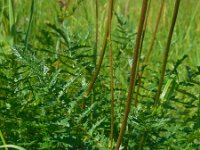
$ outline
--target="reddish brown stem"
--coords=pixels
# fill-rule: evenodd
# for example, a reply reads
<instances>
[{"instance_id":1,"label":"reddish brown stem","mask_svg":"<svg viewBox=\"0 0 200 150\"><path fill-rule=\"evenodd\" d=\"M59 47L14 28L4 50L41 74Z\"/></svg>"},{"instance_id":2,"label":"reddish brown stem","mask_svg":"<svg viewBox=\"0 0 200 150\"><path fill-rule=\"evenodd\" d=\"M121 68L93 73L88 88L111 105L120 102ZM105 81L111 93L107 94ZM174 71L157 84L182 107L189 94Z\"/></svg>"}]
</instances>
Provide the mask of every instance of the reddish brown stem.
<instances>
[{"instance_id":1,"label":"reddish brown stem","mask_svg":"<svg viewBox=\"0 0 200 150\"><path fill-rule=\"evenodd\" d=\"M170 46L171 42L174 29L178 13L180 2L180 0L176 0L174 8L173 16L170 29L168 36L167 42L164 54L164 58L163 59L161 72L158 88L156 95L154 107L155 109L155 106L159 103L160 93L161 95L161 90L164 78L166 68L168 57L169 52L170 48Z\"/></svg>"},{"instance_id":2,"label":"reddish brown stem","mask_svg":"<svg viewBox=\"0 0 200 150\"><path fill-rule=\"evenodd\" d=\"M115 150L118 150L121 144L122 140L123 137L126 129L127 121L130 110L132 94L133 94L133 90L135 86L136 72L137 65L139 53L140 42L141 40L142 32L144 24L148 2L148 0L143 0L143 4L142 5L140 21L137 34L136 43L134 51L132 67L131 71L130 82L128 94L126 103L126 107L124 115L124 117L120 131L116 145Z\"/></svg>"},{"instance_id":3,"label":"reddish brown stem","mask_svg":"<svg viewBox=\"0 0 200 150\"><path fill-rule=\"evenodd\" d=\"M109 36L109 44L110 60L110 81L111 97L111 126L110 141L110 150L112 150L113 145L113 141L114 127L114 82L113 67L113 59L112 44L111 28L111 21L108 25L109 33L108 38ZM113 1L110 3L112 3L111 5L113 8Z\"/></svg>"},{"instance_id":4,"label":"reddish brown stem","mask_svg":"<svg viewBox=\"0 0 200 150\"><path fill-rule=\"evenodd\" d=\"M134 103L136 107L137 105L137 101L138 97L141 84L142 76L143 78L143 73L145 69L147 63L153 48L157 32L158 32L158 28L160 21L160 20L162 13L165 0L162 0L158 16L154 32L150 47L145 58L143 63L142 64L141 72L140 72L139 76L137 90L136 92L135 103Z\"/></svg>"},{"instance_id":5,"label":"reddish brown stem","mask_svg":"<svg viewBox=\"0 0 200 150\"><path fill-rule=\"evenodd\" d=\"M100 57L98 63L96 67L96 70L94 74L87 90L85 95L88 96L90 93L93 87L99 73L101 66L104 56L107 43L107 40L109 32L109 24L111 24L112 15L112 11L113 5L112 7L113 3L113 0L109 0L108 3L108 15L107 22L106 26L105 33L103 41L103 45L101 50Z\"/></svg>"},{"instance_id":6,"label":"reddish brown stem","mask_svg":"<svg viewBox=\"0 0 200 150\"><path fill-rule=\"evenodd\" d=\"M143 29L142 38L140 46L140 51L139 58L140 58L143 48L143 43L145 35L147 24L148 19L149 15L150 6L151 4L151 0L149 0L147 11L146 15ZM134 104L135 108L137 105L137 101L138 99L137 98L139 93L137 93L138 91L136 93L136 95L134 100ZM140 59L138 59L138 67L136 68L139 68L140 64ZM137 71L138 73L138 78L140 78L139 70ZM139 85L138 83L138 85L137 88Z\"/></svg>"},{"instance_id":7,"label":"reddish brown stem","mask_svg":"<svg viewBox=\"0 0 200 150\"><path fill-rule=\"evenodd\" d=\"M113 61L112 46L112 42L111 33L109 33L110 35L109 34L110 48L109 47L110 55L110 74L111 82L110 80L111 95L111 135L110 139L111 137L110 141L111 139L110 148L112 150L113 145L113 141L114 125L114 82L113 67ZM109 27L110 29L111 32L111 27Z\"/></svg>"}]
</instances>

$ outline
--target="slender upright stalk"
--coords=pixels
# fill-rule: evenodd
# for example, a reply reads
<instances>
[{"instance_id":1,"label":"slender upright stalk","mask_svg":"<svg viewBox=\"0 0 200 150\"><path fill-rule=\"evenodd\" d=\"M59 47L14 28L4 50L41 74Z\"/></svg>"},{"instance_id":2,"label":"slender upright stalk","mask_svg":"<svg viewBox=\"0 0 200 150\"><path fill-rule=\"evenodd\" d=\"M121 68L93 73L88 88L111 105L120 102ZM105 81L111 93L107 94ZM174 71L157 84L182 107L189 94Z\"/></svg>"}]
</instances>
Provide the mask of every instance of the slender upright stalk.
<instances>
[{"instance_id":1,"label":"slender upright stalk","mask_svg":"<svg viewBox=\"0 0 200 150\"><path fill-rule=\"evenodd\" d=\"M96 29L95 33L96 31L95 40L95 46L93 54L94 54L93 59L94 57L93 61L95 68L96 66L97 60L98 46L98 0L96 0L95 3L95 12L96 10L95 15L96 24L95 31ZM93 104L93 102L94 102L96 98L95 93L95 87L91 90L93 91L92 94L93 92L91 100L91 104ZM85 103L84 101L83 103Z\"/></svg>"},{"instance_id":2,"label":"slender upright stalk","mask_svg":"<svg viewBox=\"0 0 200 150\"><path fill-rule=\"evenodd\" d=\"M131 103L131 99L133 94L133 91L135 86L136 72L137 65L139 53L140 42L141 40L142 32L144 24L148 2L148 0L143 0L143 4L142 5L140 21L137 34L136 43L134 51L132 66L131 72L130 81L129 89L126 104L126 108L124 113L124 117L120 131L117 142L115 149L116 150L118 150L121 144L122 140L123 137L126 129L127 121L130 110Z\"/></svg>"},{"instance_id":3,"label":"slender upright stalk","mask_svg":"<svg viewBox=\"0 0 200 150\"><path fill-rule=\"evenodd\" d=\"M98 45L98 0L96 0L96 5L95 3L96 9L96 36L95 49L95 54L94 52L95 56L94 55L95 58L95 68L96 66L97 59Z\"/></svg>"},{"instance_id":4,"label":"slender upright stalk","mask_svg":"<svg viewBox=\"0 0 200 150\"><path fill-rule=\"evenodd\" d=\"M109 36L109 45L110 61L110 81L111 97L111 126L110 141L110 150L112 150L113 145L113 141L114 125L114 82L113 67L113 59L112 44L111 28L111 21L108 25L109 33L108 38ZM111 2L113 3L113 1ZM113 8L113 4L112 5Z\"/></svg>"},{"instance_id":5,"label":"slender upright stalk","mask_svg":"<svg viewBox=\"0 0 200 150\"><path fill-rule=\"evenodd\" d=\"M26 51L28 47L28 40L31 28L31 26L33 18L34 11L34 7L35 3L34 5L35 0L32 0L30 14L29 22L28 27L26 34L25 41L25 47L24 51Z\"/></svg>"},{"instance_id":6,"label":"slender upright stalk","mask_svg":"<svg viewBox=\"0 0 200 150\"><path fill-rule=\"evenodd\" d=\"M163 10L163 8L165 0L162 0L160 7L159 13L158 16L156 23L156 24L152 40L151 39L151 44L146 56L143 63L142 64L141 72L140 72L139 76L137 89L136 94L134 105L137 106L137 102L140 88L143 75L143 73L147 64L149 58L153 48L157 32L158 32L158 28L160 21Z\"/></svg>"},{"instance_id":7,"label":"slender upright stalk","mask_svg":"<svg viewBox=\"0 0 200 150\"><path fill-rule=\"evenodd\" d=\"M87 90L85 95L88 96L90 93L93 87L99 73L103 59L104 56L107 43L107 41L109 30L109 24L111 23L112 15L113 4L113 0L109 0L108 3L108 15L107 22L106 26L105 33L103 41L103 43L101 51L99 60L97 65L96 68L95 74L94 74Z\"/></svg>"},{"instance_id":8,"label":"slender upright stalk","mask_svg":"<svg viewBox=\"0 0 200 150\"><path fill-rule=\"evenodd\" d=\"M142 150L144 141L145 141L145 134L144 132L141 136L137 150Z\"/></svg>"},{"instance_id":9,"label":"slender upright stalk","mask_svg":"<svg viewBox=\"0 0 200 150\"><path fill-rule=\"evenodd\" d=\"M142 35L140 47L140 52L139 50L140 53L140 57L143 49L143 44L146 30L148 18L149 18L149 13L151 4L151 0L149 0L147 10L145 19L144 24ZM139 59L138 62L140 62Z\"/></svg>"},{"instance_id":10,"label":"slender upright stalk","mask_svg":"<svg viewBox=\"0 0 200 150\"><path fill-rule=\"evenodd\" d=\"M6 145L5 139L4 139L3 134L0 129L0 138L4 146L5 145ZM5 146L5 150L8 150L7 146L6 148Z\"/></svg>"},{"instance_id":11,"label":"slender upright stalk","mask_svg":"<svg viewBox=\"0 0 200 150\"><path fill-rule=\"evenodd\" d=\"M98 27L99 29L98 24L98 17L99 19L98 15L99 17L98 12L98 0L96 0L95 3L95 24L96 22L95 29L96 34L95 37L95 45L93 51L93 56L94 54L93 59L93 63L96 69L97 64L97 60L98 46ZM96 98L95 93L95 88L93 88L91 89L93 94L92 93L91 101L91 105L92 105ZM85 101L87 100L83 99L82 105L81 108L84 109L85 107ZM91 116L92 118L92 115Z\"/></svg>"},{"instance_id":12,"label":"slender upright stalk","mask_svg":"<svg viewBox=\"0 0 200 150\"><path fill-rule=\"evenodd\" d=\"M199 95L198 98L199 102L198 100L198 107L197 118L199 118L197 121L197 127L200 127L200 94ZM200 93L200 88L199 87L199 94Z\"/></svg>"},{"instance_id":13,"label":"slender upright stalk","mask_svg":"<svg viewBox=\"0 0 200 150\"><path fill-rule=\"evenodd\" d=\"M160 94L161 94L161 90L164 78L166 68L168 57L170 46L171 42L174 29L178 13L180 2L180 0L176 0L174 8L173 16L170 29L168 36L167 42L164 54L164 58L163 59L161 72L158 88L155 99L154 109L155 107L159 102Z\"/></svg>"},{"instance_id":14,"label":"slender upright stalk","mask_svg":"<svg viewBox=\"0 0 200 150\"><path fill-rule=\"evenodd\" d=\"M139 56L140 59L142 52L143 48L143 43L145 35L147 24L148 19L149 15L150 8L151 2L151 0L149 0L148 7L147 6L147 11L144 24L142 36L140 47ZM137 91L136 94L134 101L134 105L136 108L137 104L137 98L139 93ZM139 74L140 75L139 67L140 65L140 60L139 58L138 60L138 68L137 66L138 72L137 70L138 74L138 78L140 78ZM139 85L139 81L137 87L138 90Z\"/></svg>"},{"instance_id":15,"label":"slender upright stalk","mask_svg":"<svg viewBox=\"0 0 200 150\"><path fill-rule=\"evenodd\" d=\"M127 18L129 10L130 0L127 0L124 7L124 14Z\"/></svg>"},{"instance_id":16,"label":"slender upright stalk","mask_svg":"<svg viewBox=\"0 0 200 150\"><path fill-rule=\"evenodd\" d=\"M167 14L167 6L165 5L164 4L163 11L162 24L163 27L167 26L166 25L166 20L167 16L166 18Z\"/></svg>"},{"instance_id":17,"label":"slender upright stalk","mask_svg":"<svg viewBox=\"0 0 200 150\"><path fill-rule=\"evenodd\" d=\"M14 36L15 28L15 22L14 7L14 0L10 0L8 1L9 7L9 22L10 32L12 36Z\"/></svg>"},{"instance_id":18,"label":"slender upright stalk","mask_svg":"<svg viewBox=\"0 0 200 150\"><path fill-rule=\"evenodd\" d=\"M112 47L112 43L110 43L110 73L111 79L110 83L111 93L111 137L110 135L111 140L110 149L112 150L113 145L113 141L114 125L114 81L113 66L113 60ZM111 38L110 39L111 41Z\"/></svg>"},{"instance_id":19,"label":"slender upright stalk","mask_svg":"<svg viewBox=\"0 0 200 150\"><path fill-rule=\"evenodd\" d=\"M149 0L148 3L148 5L145 19L142 33L141 42L140 42L139 57L137 58L140 58L142 53L143 48L143 44L146 30L148 18L149 18L150 7L151 5L151 0ZM137 70L137 76L139 79L139 73L140 59L138 59ZM134 100L134 106L137 107L137 94L138 94L137 92ZM124 146L127 147L128 147L129 141L130 132L129 132L129 133L126 145ZM128 131L131 131L133 129L132 127L128 129L130 130ZM139 86L138 84L137 87Z\"/></svg>"}]
</instances>

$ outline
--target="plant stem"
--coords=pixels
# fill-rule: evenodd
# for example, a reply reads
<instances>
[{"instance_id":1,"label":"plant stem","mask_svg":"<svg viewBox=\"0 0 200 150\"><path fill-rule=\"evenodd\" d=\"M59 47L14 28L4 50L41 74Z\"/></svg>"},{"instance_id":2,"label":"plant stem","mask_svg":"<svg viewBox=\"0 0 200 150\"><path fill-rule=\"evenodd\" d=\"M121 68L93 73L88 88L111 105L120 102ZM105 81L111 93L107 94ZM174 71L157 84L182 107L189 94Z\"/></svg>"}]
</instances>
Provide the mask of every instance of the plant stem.
<instances>
[{"instance_id":1,"label":"plant stem","mask_svg":"<svg viewBox=\"0 0 200 150\"><path fill-rule=\"evenodd\" d=\"M162 0L158 16L154 32L150 47L144 60L144 63L143 61L141 68L142 66L141 71L139 75L138 84L136 94L135 101L134 105L137 106L137 101L139 93L140 87L141 87L141 83L144 71L146 66L151 53L153 48L157 32L158 32L158 28L160 21L163 10L163 8L165 0Z\"/></svg>"},{"instance_id":2,"label":"plant stem","mask_svg":"<svg viewBox=\"0 0 200 150\"><path fill-rule=\"evenodd\" d=\"M144 133L143 133L140 139L140 141L138 146L138 150L142 150L144 141L145 141L145 137Z\"/></svg>"},{"instance_id":3,"label":"plant stem","mask_svg":"<svg viewBox=\"0 0 200 150\"><path fill-rule=\"evenodd\" d=\"M89 95L93 87L99 73L103 59L104 56L107 43L107 40L109 32L109 24L111 23L112 15L113 4L113 0L109 0L108 3L108 15L107 22L106 26L105 33L103 41L103 45L101 51L99 61L96 68L95 74L94 74L87 90L85 96L86 94L86 98Z\"/></svg>"},{"instance_id":4,"label":"plant stem","mask_svg":"<svg viewBox=\"0 0 200 150\"><path fill-rule=\"evenodd\" d=\"M130 0L127 0L125 4L124 10L124 14L127 18L128 15L130 3Z\"/></svg>"},{"instance_id":5,"label":"plant stem","mask_svg":"<svg viewBox=\"0 0 200 150\"><path fill-rule=\"evenodd\" d=\"M95 49L95 53L94 51L95 57L94 55L95 59L95 68L96 66L97 59L98 45L98 0L96 0L96 5L95 3L96 9L96 36Z\"/></svg>"},{"instance_id":6,"label":"plant stem","mask_svg":"<svg viewBox=\"0 0 200 150\"><path fill-rule=\"evenodd\" d=\"M95 14L95 18L96 22L95 20L96 25L95 29L96 27L96 34L95 38L96 42L95 40L94 56L94 63L93 61L95 68L96 66L97 60L98 46L98 0L96 0L95 3L95 10L96 10ZM92 91L93 94L92 95L91 106L93 104L96 98L95 93L95 86Z\"/></svg>"},{"instance_id":7,"label":"plant stem","mask_svg":"<svg viewBox=\"0 0 200 150\"><path fill-rule=\"evenodd\" d=\"M143 0L143 4L142 5L140 21L137 34L136 43L134 51L132 66L130 80L129 89L126 103L126 107L124 115L124 117L120 131L117 142L115 149L116 150L118 150L121 144L122 140L123 137L126 129L127 121L130 110L132 94L133 94L133 90L135 85L136 73L137 64L139 53L140 42L141 40L142 32L144 24L145 16L146 16L146 12L147 8L148 0Z\"/></svg>"},{"instance_id":8,"label":"plant stem","mask_svg":"<svg viewBox=\"0 0 200 150\"><path fill-rule=\"evenodd\" d=\"M174 8L173 16L170 29L168 36L166 47L164 54L164 58L163 59L161 72L158 88L155 99L154 107L155 109L155 106L159 103L160 93L161 95L161 90L164 78L166 68L168 57L170 46L171 42L174 29L178 13L180 2L180 0L176 0Z\"/></svg>"},{"instance_id":9,"label":"plant stem","mask_svg":"<svg viewBox=\"0 0 200 150\"><path fill-rule=\"evenodd\" d=\"M113 145L113 141L114 125L114 82L113 67L113 56L112 47L112 43L111 28L111 21L110 21L108 26L109 30L109 44L110 60L110 81L111 97L111 126L110 141L110 150L112 150ZM113 8L113 3L112 6Z\"/></svg>"},{"instance_id":10,"label":"plant stem","mask_svg":"<svg viewBox=\"0 0 200 150\"><path fill-rule=\"evenodd\" d=\"M140 57L142 53L143 47L143 43L145 35L147 23L149 15L150 6L151 4L151 0L149 0L147 11L144 24L142 36L140 47L139 57L140 59ZM139 91L138 90L136 91L136 95L134 101L134 106L137 107L138 97ZM138 61L138 68L137 66L138 72L137 70L138 74L138 78L140 78L139 69L138 69L140 65L140 60L139 58ZM137 88L138 89L139 85L139 83L137 87Z\"/></svg>"}]
</instances>

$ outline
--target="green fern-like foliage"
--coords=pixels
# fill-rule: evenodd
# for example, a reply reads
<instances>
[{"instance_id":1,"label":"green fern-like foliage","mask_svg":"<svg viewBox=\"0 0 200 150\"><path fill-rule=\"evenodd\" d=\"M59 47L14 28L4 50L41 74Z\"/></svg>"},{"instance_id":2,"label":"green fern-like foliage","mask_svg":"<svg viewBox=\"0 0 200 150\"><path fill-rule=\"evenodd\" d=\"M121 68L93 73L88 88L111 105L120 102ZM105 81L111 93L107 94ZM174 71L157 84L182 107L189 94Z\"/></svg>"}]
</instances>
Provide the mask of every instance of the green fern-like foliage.
<instances>
[{"instance_id":1,"label":"green fern-like foliage","mask_svg":"<svg viewBox=\"0 0 200 150\"><path fill-rule=\"evenodd\" d=\"M70 1L69 5L65 10L60 8L56 1L39 1L30 2L20 1L16 1L16 5L21 5L20 10L16 6L15 30L15 34L11 35L9 28L9 20L8 5L6 1L2 0L0 3L0 26L2 29L0 32L0 130L5 141L0 141L0 145L7 144L17 145L28 150L33 150L38 149L45 150L50 149L61 150L67 149L71 150L78 149L94 150L109 149L110 137L111 101L109 67L109 59L108 46L106 52L100 72L91 93L88 97L84 96L96 67L94 62L95 54L95 20L91 15L94 10L93 1L80 0ZM163 40L159 34L155 46L156 57L152 55L146 65L138 95L138 104L137 108L133 106L130 112L127 129L122 142L121 149L142 149L146 150L153 149L179 149L194 150L199 148L200 122L200 97L199 93L200 77L200 66L188 64L188 59L191 59L191 55L185 55L178 57L170 57L168 65L158 108L153 109L154 101L159 79L159 71L161 64L156 52L161 53ZM136 34L135 30L137 26L133 21L131 17L125 17L120 9L119 3L113 13L112 34L113 58L115 104L113 145L115 146L120 129L125 107L125 101L127 96L132 58ZM97 60L99 57L99 52L102 42L105 7L106 5L103 1L99 1L99 10L100 16L99 21L99 44L97 54ZM139 58L142 63L148 46L148 39L144 39L145 44ZM40 9L41 7L48 8L52 10L50 15ZM146 37L151 37L151 30L147 25ZM179 43L178 38L173 43L172 47ZM29 15L25 15L32 12L32 22ZM177 37L180 29L177 27ZM133 100L137 91L134 91ZM141 71L140 65L137 72ZM135 85L138 86L137 79Z\"/></svg>"}]
</instances>

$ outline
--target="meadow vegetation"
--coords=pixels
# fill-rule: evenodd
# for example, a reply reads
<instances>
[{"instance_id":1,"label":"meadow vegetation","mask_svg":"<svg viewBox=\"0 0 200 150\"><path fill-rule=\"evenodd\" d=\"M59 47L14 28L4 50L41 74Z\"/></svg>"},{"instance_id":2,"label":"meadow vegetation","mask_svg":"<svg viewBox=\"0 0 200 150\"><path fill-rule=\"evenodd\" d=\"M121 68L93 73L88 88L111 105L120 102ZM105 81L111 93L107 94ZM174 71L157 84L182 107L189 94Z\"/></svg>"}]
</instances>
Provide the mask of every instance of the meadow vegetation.
<instances>
[{"instance_id":1,"label":"meadow vegetation","mask_svg":"<svg viewBox=\"0 0 200 150\"><path fill-rule=\"evenodd\" d=\"M0 142L0 149L39 150L88 150L104 149L151 150L163 149L176 150L198 150L200 146L200 28L200 0L82 0L0 0L0 7Z\"/></svg>"}]
</instances>

